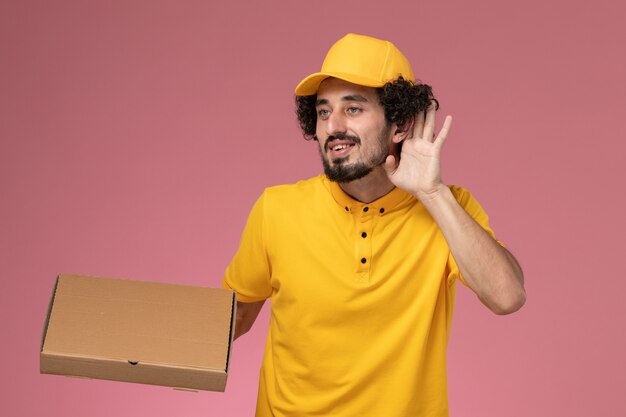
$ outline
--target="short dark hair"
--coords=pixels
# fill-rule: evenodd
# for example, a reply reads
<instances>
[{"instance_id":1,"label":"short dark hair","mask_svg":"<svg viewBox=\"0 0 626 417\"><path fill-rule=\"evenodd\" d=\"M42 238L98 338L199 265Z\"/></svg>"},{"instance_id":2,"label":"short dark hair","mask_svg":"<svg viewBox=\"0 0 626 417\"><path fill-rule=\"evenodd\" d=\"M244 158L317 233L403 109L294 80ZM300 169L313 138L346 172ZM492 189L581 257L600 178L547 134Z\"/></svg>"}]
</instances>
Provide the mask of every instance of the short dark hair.
<instances>
[{"instance_id":1,"label":"short dark hair","mask_svg":"<svg viewBox=\"0 0 626 417\"><path fill-rule=\"evenodd\" d=\"M439 103L433 96L432 89L429 85L420 83L414 83L401 77L397 79L389 82L382 87L376 89L378 93L379 99L384 111L386 121L390 124L395 123L399 128L403 129L413 118L418 112L426 110L430 106L431 102L435 101L435 108L439 109ZM297 119L300 127L306 140L317 140L316 133L316 126L317 118L316 105L317 95L311 95L307 96L295 96L296 110Z\"/></svg>"}]
</instances>

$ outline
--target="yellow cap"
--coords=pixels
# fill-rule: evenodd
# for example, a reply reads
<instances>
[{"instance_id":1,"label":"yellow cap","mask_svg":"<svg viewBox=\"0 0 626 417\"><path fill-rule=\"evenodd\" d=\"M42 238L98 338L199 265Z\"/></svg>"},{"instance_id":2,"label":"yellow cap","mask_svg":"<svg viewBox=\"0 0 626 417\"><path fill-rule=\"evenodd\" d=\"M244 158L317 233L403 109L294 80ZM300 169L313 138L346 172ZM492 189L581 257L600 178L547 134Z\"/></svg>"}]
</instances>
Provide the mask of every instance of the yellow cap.
<instances>
[{"instance_id":1,"label":"yellow cap","mask_svg":"<svg viewBox=\"0 0 626 417\"><path fill-rule=\"evenodd\" d=\"M415 82L415 78L411 66L406 58L395 45L390 42L366 36L349 33L339 40L330 48L323 63L321 71L310 75L300 82L294 91L296 95L303 96L316 94L318 87L323 80L329 77L338 78L359 85L371 87L381 87L388 82L396 79L400 76L407 80Z\"/></svg>"}]
</instances>

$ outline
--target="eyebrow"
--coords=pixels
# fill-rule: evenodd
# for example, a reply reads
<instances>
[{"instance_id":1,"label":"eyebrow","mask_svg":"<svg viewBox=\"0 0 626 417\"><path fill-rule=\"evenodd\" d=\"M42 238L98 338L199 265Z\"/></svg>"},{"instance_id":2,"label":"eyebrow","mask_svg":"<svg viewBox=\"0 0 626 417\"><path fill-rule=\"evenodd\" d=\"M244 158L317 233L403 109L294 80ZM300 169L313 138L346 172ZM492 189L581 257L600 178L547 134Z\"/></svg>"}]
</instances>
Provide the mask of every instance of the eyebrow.
<instances>
[{"instance_id":1,"label":"eyebrow","mask_svg":"<svg viewBox=\"0 0 626 417\"><path fill-rule=\"evenodd\" d=\"M350 102L348 101L363 102L368 102L368 101L364 96L358 95L347 95L349 96L345 96L340 100ZM328 104L329 103L327 99L320 99L316 101L316 106Z\"/></svg>"}]
</instances>

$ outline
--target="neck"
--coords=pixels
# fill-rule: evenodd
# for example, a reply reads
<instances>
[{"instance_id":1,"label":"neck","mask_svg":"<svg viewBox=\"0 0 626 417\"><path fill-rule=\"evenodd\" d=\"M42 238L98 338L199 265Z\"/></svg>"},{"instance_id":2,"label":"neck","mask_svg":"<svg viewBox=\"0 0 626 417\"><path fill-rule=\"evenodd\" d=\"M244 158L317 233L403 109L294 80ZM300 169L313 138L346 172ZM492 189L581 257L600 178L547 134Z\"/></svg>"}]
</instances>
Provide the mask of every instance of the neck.
<instances>
[{"instance_id":1,"label":"neck","mask_svg":"<svg viewBox=\"0 0 626 417\"><path fill-rule=\"evenodd\" d=\"M371 173L360 179L346 183L338 183L342 190L353 198L364 203L369 203L389 193L395 186L392 184L384 170L381 166L377 166Z\"/></svg>"}]
</instances>

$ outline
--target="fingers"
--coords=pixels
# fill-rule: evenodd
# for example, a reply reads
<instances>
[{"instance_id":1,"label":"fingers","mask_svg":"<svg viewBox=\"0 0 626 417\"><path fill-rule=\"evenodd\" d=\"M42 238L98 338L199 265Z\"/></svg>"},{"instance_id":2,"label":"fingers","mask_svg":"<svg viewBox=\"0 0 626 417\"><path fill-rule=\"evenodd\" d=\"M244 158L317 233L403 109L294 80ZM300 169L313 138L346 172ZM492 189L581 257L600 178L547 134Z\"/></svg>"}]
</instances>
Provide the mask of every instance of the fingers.
<instances>
[{"instance_id":1,"label":"fingers","mask_svg":"<svg viewBox=\"0 0 626 417\"><path fill-rule=\"evenodd\" d=\"M434 138L434 143L436 143L441 146L442 146L446 139L450 130L452 122L452 116L448 115L445 119L442 127L439 133L435 139Z\"/></svg>"},{"instance_id":2,"label":"fingers","mask_svg":"<svg viewBox=\"0 0 626 417\"><path fill-rule=\"evenodd\" d=\"M424 130L425 112L421 111L416 115L415 121L415 125L413 131L412 138L422 138L423 130Z\"/></svg>"},{"instance_id":3,"label":"fingers","mask_svg":"<svg viewBox=\"0 0 626 417\"><path fill-rule=\"evenodd\" d=\"M438 135L435 135L436 107L438 106L433 102L426 111L421 111L416 115L415 124L412 137L413 138L426 140L433 143L435 142L439 142L443 143L446 139L450 129L452 121L452 116L447 116L441 129Z\"/></svg>"},{"instance_id":4,"label":"fingers","mask_svg":"<svg viewBox=\"0 0 626 417\"><path fill-rule=\"evenodd\" d=\"M423 133L421 136L422 139L432 142L434 141L435 121L435 104L431 102L431 104L426 111Z\"/></svg>"}]
</instances>

